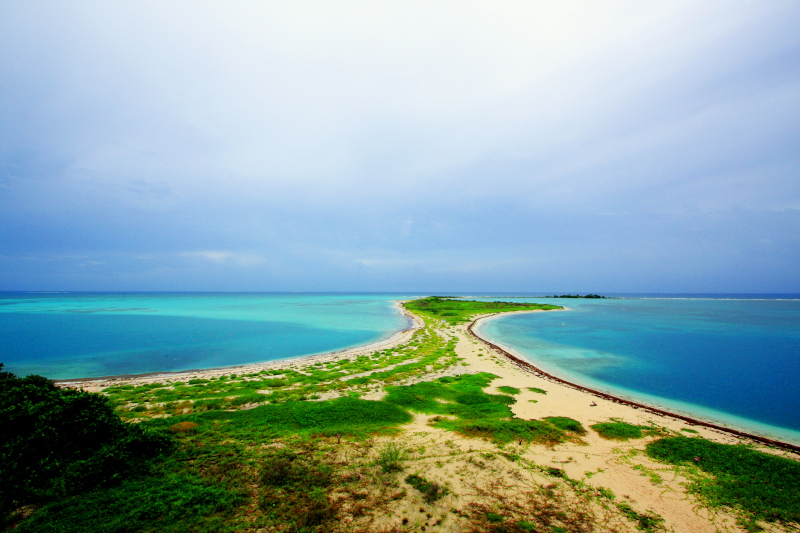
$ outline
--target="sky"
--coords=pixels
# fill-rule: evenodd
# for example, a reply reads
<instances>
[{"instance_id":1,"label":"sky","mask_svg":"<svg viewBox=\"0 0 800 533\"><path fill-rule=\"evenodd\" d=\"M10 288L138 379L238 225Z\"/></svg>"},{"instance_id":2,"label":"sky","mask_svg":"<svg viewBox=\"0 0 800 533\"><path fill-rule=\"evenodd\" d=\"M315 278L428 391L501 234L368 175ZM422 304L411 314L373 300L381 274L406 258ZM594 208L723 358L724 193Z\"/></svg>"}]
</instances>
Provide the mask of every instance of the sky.
<instances>
[{"instance_id":1,"label":"sky","mask_svg":"<svg viewBox=\"0 0 800 533\"><path fill-rule=\"evenodd\" d=\"M0 290L201 291L343 291L800 292L800 1L422 1L418 2L190 1L48 2L5 0L0 1Z\"/></svg>"}]
</instances>

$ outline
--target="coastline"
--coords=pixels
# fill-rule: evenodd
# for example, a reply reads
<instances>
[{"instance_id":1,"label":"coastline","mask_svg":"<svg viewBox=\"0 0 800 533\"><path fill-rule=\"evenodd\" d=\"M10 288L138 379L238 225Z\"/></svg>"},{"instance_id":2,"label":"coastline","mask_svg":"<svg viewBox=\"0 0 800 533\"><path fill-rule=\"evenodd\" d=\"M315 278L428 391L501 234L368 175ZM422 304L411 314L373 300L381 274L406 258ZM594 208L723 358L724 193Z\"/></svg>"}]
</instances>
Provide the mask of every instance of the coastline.
<instances>
[{"instance_id":1,"label":"coastline","mask_svg":"<svg viewBox=\"0 0 800 533\"><path fill-rule=\"evenodd\" d=\"M620 397L616 395L594 389L559 377L536 366L519 354L512 353L510 348L501 346L481 336L475 329L483 322L513 313L497 313L478 317L466 327L468 334L480 341L523 371L533 374L548 381L580 391L610 402L631 407L661 417L666 417L684 422L692 426L700 426L741 439L745 439L757 442L761 444L800 454L800 445L790 443L712 422L691 416L685 415L655 406ZM524 313L537 311L516 311L515 313Z\"/></svg>"},{"instance_id":2,"label":"coastline","mask_svg":"<svg viewBox=\"0 0 800 533\"><path fill-rule=\"evenodd\" d=\"M298 367L319 362L327 362L344 358L351 358L381 349L391 348L404 343L411 339L415 332L424 326L423 320L404 308L401 301L395 301L394 306L413 323L410 327L394 333L388 338L362 345L331 351L263 362L202 369L192 369L173 371L151 372L147 373L52 380L59 386L80 388L93 393L122 382L136 384L183 381L190 379L206 379L234 373L251 373L269 370Z\"/></svg>"}]
</instances>

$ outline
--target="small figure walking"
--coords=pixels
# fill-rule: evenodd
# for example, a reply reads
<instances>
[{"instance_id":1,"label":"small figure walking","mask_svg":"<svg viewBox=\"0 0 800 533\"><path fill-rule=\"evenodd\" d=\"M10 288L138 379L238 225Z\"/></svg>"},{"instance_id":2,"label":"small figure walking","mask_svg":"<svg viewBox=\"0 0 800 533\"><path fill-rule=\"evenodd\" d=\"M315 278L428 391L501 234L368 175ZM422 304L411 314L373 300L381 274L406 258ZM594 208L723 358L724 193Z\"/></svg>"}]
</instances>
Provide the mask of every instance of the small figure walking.
<instances>
[{"instance_id":1,"label":"small figure walking","mask_svg":"<svg viewBox=\"0 0 800 533\"><path fill-rule=\"evenodd\" d=\"M694 459L695 464L698 464L700 462L700 458L699 456L695 456Z\"/></svg>"},{"instance_id":2,"label":"small figure walking","mask_svg":"<svg viewBox=\"0 0 800 533\"><path fill-rule=\"evenodd\" d=\"M523 444L523 438L521 437L519 437L519 441L518 442L520 446Z\"/></svg>"},{"instance_id":3,"label":"small figure walking","mask_svg":"<svg viewBox=\"0 0 800 533\"><path fill-rule=\"evenodd\" d=\"M340 444L341 442L341 434L337 434L337 444Z\"/></svg>"}]
</instances>

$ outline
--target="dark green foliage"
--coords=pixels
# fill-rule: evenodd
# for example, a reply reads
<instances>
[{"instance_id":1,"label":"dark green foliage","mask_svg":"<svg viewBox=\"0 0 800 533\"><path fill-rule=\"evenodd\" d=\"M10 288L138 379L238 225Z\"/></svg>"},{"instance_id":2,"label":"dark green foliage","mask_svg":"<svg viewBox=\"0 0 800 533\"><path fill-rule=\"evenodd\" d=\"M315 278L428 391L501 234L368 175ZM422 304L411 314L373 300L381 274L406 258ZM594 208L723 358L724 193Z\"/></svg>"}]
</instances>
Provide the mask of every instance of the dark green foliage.
<instances>
[{"instance_id":1,"label":"dark green foliage","mask_svg":"<svg viewBox=\"0 0 800 533\"><path fill-rule=\"evenodd\" d=\"M573 419L566 417L547 417L543 419L561 430L566 431L579 435L585 435L587 431L583 427L581 423Z\"/></svg>"},{"instance_id":2,"label":"dark green foliage","mask_svg":"<svg viewBox=\"0 0 800 533\"><path fill-rule=\"evenodd\" d=\"M563 307L545 304L505 302L498 301L492 302L485 302L437 297L433 296L407 302L403 304L409 310L425 317L440 320L445 320L452 324L456 324L470 321L473 316L481 314L528 310L544 310L561 309Z\"/></svg>"},{"instance_id":3,"label":"dark green foliage","mask_svg":"<svg viewBox=\"0 0 800 533\"><path fill-rule=\"evenodd\" d=\"M22 522L14 531L21 533L112 533L142 531L156 531L166 533L196 532L213 533L227 530L224 519L227 513L242 501L242 496L220 487L211 485L195 477L178 475L127 481L116 487L66 499L45 506L30 518Z\"/></svg>"},{"instance_id":4,"label":"dark green foliage","mask_svg":"<svg viewBox=\"0 0 800 533\"><path fill-rule=\"evenodd\" d=\"M45 501L91 490L100 486L111 486L147 466L147 460L171 450L172 442L169 436L123 423L113 410L107 398L79 390L59 388L51 381L39 376L18 377L3 370L0 363L0 484L3 488L0 499L0 517L23 504Z\"/></svg>"},{"instance_id":5,"label":"dark green foliage","mask_svg":"<svg viewBox=\"0 0 800 533\"><path fill-rule=\"evenodd\" d=\"M627 440L633 438L640 438L658 431L657 427L634 425L617 419L613 419L609 422L595 424L590 427L598 433L602 437L611 440Z\"/></svg>"},{"instance_id":6,"label":"dark green foliage","mask_svg":"<svg viewBox=\"0 0 800 533\"><path fill-rule=\"evenodd\" d=\"M529 387L528 390L529 390L536 393L542 394L546 394L548 393L544 390L539 388L531 387Z\"/></svg>"},{"instance_id":7,"label":"dark green foliage","mask_svg":"<svg viewBox=\"0 0 800 533\"><path fill-rule=\"evenodd\" d=\"M444 487L435 482L431 482L422 476L414 474L406 477L405 481L420 492L423 496L426 502L431 503L445 496L449 491Z\"/></svg>"},{"instance_id":8,"label":"dark green foliage","mask_svg":"<svg viewBox=\"0 0 800 533\"><path fill-rule=\"evenodd\" d=\"M497 390L505 394L514 395L521 393L520 389L514 387L508 386L500 386Z\"/></svg>"},{"instance_id":9,"label":"dark green foliage","mask_svg":"<svg viewBox=\"0 0 800 533\"><path fill-rule=\"evenodd\" d=\"M698 476L688 488L713 505L721 505L740 509L758 520L800 523L800 462L751 449L743 445L729 445L712 442L701 438L681 436L661 439L647 444L646 451L651 457L674 464L690 464L713 476L712 480Z\"/></svg>"}]
</instances>

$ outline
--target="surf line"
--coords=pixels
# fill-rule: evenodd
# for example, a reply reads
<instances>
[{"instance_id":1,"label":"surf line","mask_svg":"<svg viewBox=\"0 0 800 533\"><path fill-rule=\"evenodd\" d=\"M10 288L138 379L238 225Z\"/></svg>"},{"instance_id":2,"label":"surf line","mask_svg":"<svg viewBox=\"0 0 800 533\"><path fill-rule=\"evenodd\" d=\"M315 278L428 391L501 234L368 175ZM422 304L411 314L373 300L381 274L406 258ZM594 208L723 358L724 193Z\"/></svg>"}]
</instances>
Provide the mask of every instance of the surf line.
<instances>
[{"instance_id":1,"label":"surf line","mask_svg":"<svg viewBox=\"0 0 800 533\"><path fill-rule=\"evenodd\" d=\"M526 360L521 359L494 343L482 337L473 331L473 326L480 320L499 313L481 317L471 322L467 328L467 332L472 336L485 344L521 369L525 371L546 379L615 403L627 405L663 417L669 417L681 420L689 424L703 426L718 431L765 444L774 447L800 454L800 446L745 432L660 409L644 404L618 397L568 381L543 371Z\"/></svg>"}]
</instances>

